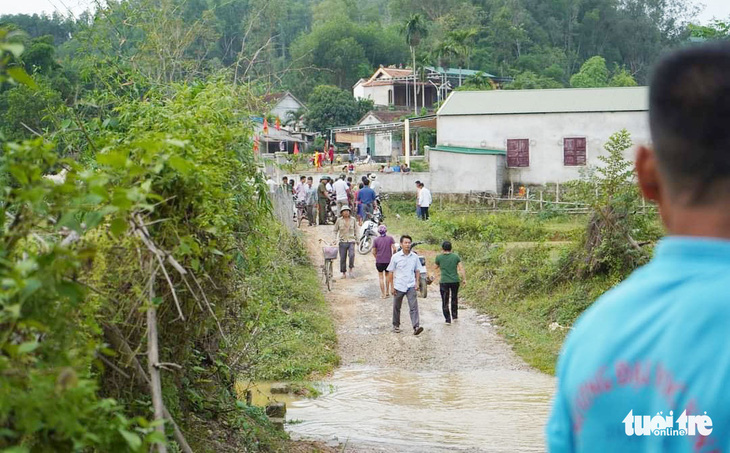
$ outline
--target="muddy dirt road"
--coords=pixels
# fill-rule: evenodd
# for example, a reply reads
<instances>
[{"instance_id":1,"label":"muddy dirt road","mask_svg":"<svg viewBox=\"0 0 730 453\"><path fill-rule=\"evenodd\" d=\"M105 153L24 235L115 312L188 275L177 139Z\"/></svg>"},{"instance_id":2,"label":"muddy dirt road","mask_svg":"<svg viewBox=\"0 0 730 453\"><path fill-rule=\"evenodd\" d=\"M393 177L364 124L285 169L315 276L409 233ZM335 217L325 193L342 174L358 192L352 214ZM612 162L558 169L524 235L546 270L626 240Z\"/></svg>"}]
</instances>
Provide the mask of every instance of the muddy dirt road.
<instances>
[{"instance_id":1,"label":"muddy dirt road","mask_svg":"<svg viewBox=\"0 0 730 453\"><path fill-rule=\"evenodd\" d=\"M554 385L554 378L533 370L518 358L496 332L488 317L479 315L464 302L460 304L459 320L448 325L444 322L437 282L429 286L429 298L419 300L421 323L425 330L420 336L413 336L405 300L402 312L401 333L391 333L392 299L381 299L373 256L356 256L354 279L341 280L337 262L333 290L327 294L337 329L341 366L321 387L325 393L320 398L295 402L289 405L287 419L291 422L287 428L294 437L344 443L346 451L367 452L516 451L544 451L543 430ZM303 227L311 257L315 263L322 263L321 239L332 240L332 226ZM430 259L427 265L430 274L434 263Z\"/></svg>"}]
</instances>

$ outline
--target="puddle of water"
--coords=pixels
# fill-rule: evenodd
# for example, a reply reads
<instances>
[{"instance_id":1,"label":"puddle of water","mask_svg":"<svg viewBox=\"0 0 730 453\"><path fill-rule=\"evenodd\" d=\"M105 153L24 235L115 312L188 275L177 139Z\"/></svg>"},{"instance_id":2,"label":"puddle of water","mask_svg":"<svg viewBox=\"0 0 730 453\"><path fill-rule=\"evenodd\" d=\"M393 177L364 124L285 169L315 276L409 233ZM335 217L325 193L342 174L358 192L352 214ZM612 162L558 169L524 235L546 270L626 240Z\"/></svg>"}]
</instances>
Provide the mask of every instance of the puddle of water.
<instances>
[{"instance_id":1,"label":"puddle of water","mask_svg":"<svg viewBox=\"0 0 730 453\"><path fill-rule=\"evenodd\" d=\"M276 383L268 382L259 382L254 384L240 381L235 384L236 394L240 400L245 401L246 390L250 390L252 393L252 404L255 406L264 407L273 402L285 402L288 408L295 402L301 400L301 396L286 394L271 394L271 387Z\"/></svg>"},{"instance_id":2,"label":"puddle of water","mask_svg":"<svg viewBox=\"0 0 730 453\"><path fill-rule=\"evenodd\" d=\"M481 370L460 372L401 372L390 369L360 368L352 367L338 370L331 379L321 385L322 394L319 398L298 400L287 404L287 421L295 423L286 425L288 431L305 438L331 439L335 437L341 442L397 446L399 451L422 451L448 449L463 449L493 451L544 451L544 429L554 388L554 378L530 371Z\"/></svg>"}]
</instances>

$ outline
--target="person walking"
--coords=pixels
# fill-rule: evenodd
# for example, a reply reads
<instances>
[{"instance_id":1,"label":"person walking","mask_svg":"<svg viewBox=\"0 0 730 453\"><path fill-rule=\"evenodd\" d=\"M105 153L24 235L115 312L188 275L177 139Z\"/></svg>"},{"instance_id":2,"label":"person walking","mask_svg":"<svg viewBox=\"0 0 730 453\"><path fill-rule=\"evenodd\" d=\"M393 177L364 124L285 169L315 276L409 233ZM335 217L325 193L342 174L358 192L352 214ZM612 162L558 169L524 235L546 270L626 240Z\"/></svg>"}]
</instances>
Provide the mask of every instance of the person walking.
<instances>
[{"instance_id":1,"label":"person walking","mask_svg":"<svg viewBox=\"0 0 730 453\"><path fill-rule=\"evenodd\" d=\"M429 208L432 202L432 197L429 189L426 188L422 181L417 184L420 188L418 195L418 206L420 206L421 212L421 220L429 220Z\"/></svg>"},{"instance_id":2,"label":"person walking","mask_svg":"<svg viewBox=\"0 0 730 453\"><path fill-rule=\"evenodd\" d=\"M466 275L459 255L452 252L452 243L445 240L442 244L442 254L438 255L435 260L435 265L440 271L440 292L442 300L442 309L446 323L451 325L451 321L458 319L458 292L461 284L466 284Z\"/></svg>"},{"instance_id":3,"label":"person walking","mask_svg":"<svg viewBox=\"0 0 730 453\"><path fill-rule=\"evenodd\" d=\"M422 183L418 179L415 183L417 192L416 195L416 214L418 219L421 219L421 208L419 203L420 197L420 193L421 189L420 184Z\"/></svg>"},{"instance_id":4,"label":"person walking","mask_svg":"<svg viewBox=\"0 0 730 453\"><path fill-rule=\"evenodd\" d=\"M335 192L335 196L337 207L337 213L339 214L343 206L349 206L348 193L348 185L345 179L346 177L343 173L339 178L333 185L333 191Z\"/></svg>"},{"instance_id":5,"label":"person walking","mask_svg":"<svg viewBox=\"0 0 730 453\"><path fill-rule=\"evenodd\" d=\"M309 224L309 226L313 226L315 224L315 220L317 199L317 188L313 184L313 177L309 176L307 179L307 188L306 207L307 217Z\"/></svg>"},{"instance_id":6,"label":"person walking","mask_svg":"<svg viewBox=\"0 0 730 453\"><path fill-rule=\"evenodd\" d=\"M353 279L353 273L355 253L355 244L357 236L357 222L351 216L351 210L348 205L343 206L339 217L335 223L334 228L339 246L340 262L340 268L343 280L348 276L347 258L349 253L349 277Z\"/></svg>"},{"instance_id":7,"label":"person walking","mask_svg":"<svg viewBox=\"0 0 730 453\"><path fill-rule=\"evenodd\" d=\"M376 199L376 195L374 191L369 187L370 182L366 177L363 182L364 185L362 189L359 190L358 195L358 201L362 204L363 208L363 218L366 219L373 215L374 209L374 204Z\"/></svg>"},{"instance_id":8,"label":"person walking","mask_svg":"<svg viewBox=\"0 0 730 453\"><path fill-rule=\"evenodd\" d=\"M326 177L320 178L320 179L317 191L318 215L319 219L319 225L327 225L327 205L328 193L326 189Z\"/></svg>"},{"instance_id":9,"label":"person walking","mask_svg":"<svg viewBox=\"0 0 730 453\"><path fill-rule=\"evenodd\" d=\"M403 235L400 239L401 250L393 255L387 268L389 280L393 296L393 307L392 332L397 333L401 332L400 325L400 315L403 298L406 297L409 307L409 313L414 335L418 335L424 331L420 323L417 295L419 288L420 273L425 273L426 269L422 266L418 255L411 251L412 238L408 235Z\"/></svg>"},{"instance_id":10,"label":"person walking","mask_svg":"<svg viewBox=\"0 0 730 453\"><path fill-rule=\"evenodd\" d=\"M319 150L315 150L314 155L314 163L316 171L319 172L321 168L322 164L322 154Z\"/></svg>"},{"instance_id":11,"label":"person walking","mask_svg":"<svg viewBox=\"0 0 730 453\"><path fill-rule=\"evenodd\" d=\"M296 196L296 203L304 203L306 200L308 188L307 183L306 176L300 176L300 181L294 189L294 192Z\"/></svg>"},{"instance_id":12,"label":"person walking","mask_svg":"<svg viewBox=\"0 0 730 453\"><path fill-rule=\"evenodd\" d=\"M644 198L655 202L668 236L660 240L651 251L633 251L653 255L649 263L637 269L621 283L606 292L585 311L569 331L556 366L557 384L551 413L545 429L548 452L618 451L623 452L687 452L726 451L730 443L730 358L728 322L730 318L730 127L730 43L720 42L685 47L664 57L653 71L648 98L651 144L637 146L635 167L638 186Z\"/></svg>"},{"instance_id":13,"label":"person walking","mask_svg":"<svg viewBox=\"0 0 730 453\"><path fill-rule=\"evenodd\" d=\"M386 299L392 293L389 279L388 279L386 270L392 257L396 252L394 237L387 235L387 227L381 224L378 228L379 237L374 240L373 249L373 255L376 260L376 269L378 273L381 293L381 298Z\"/></svg>"},{"instance_id":14,"label":"person walking","mask_svg":"<svg viewBox=\"0 0 730 453\"><path fill-rule=\"evenodd\" d=\"M328 156L330 164L330 169L332 172L334 162L335 160L335 148L333 144L330 144L328 152Z\"/></svg>"}]
</instances>

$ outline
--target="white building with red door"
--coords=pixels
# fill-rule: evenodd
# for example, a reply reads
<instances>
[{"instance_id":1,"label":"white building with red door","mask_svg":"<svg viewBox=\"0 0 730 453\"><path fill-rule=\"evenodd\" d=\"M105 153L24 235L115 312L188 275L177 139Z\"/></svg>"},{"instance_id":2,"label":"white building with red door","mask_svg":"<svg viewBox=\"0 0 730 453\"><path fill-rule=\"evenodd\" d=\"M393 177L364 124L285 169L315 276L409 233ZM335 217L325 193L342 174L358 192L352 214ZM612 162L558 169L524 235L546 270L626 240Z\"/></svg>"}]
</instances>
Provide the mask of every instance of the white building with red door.
<instances>
[{"instance_id":1,"label":"white building with red door","mask_svg":"<svg viewBox=\"0 0 730 453\"><path fill-rule=\"evenodd\" d=\"M457 91L452 93L437 112L437 145L429 150L432 178L453 181L454 192L482 191L500 193L506 183L540 185L550 183L560 183L581 178L581 168L602 165L599 156L607 154L603 146L612 134L622 129L627 129L635 145L626 152L626 157L633 160L637 145L650 143L648 119L648 87L617 88L527 90Z\"/></svg>"}]
</instances>

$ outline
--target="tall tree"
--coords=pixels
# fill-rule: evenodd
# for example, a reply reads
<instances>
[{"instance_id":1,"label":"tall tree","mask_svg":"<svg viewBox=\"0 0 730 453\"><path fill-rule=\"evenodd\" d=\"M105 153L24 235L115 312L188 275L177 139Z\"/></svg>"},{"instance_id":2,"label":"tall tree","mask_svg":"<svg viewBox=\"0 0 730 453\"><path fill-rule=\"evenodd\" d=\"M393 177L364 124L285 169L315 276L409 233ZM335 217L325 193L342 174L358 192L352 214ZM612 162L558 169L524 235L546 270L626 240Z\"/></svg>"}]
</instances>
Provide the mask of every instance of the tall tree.
<instances>
[{"instance_id":1,"label":"tall tree","mask_svg":"<svg viewBox=\"0 0 730 453\"><path fill-rule=\"evenodd\" d=\"M594 56L589 59L581 66L580 71L572 76L570 80L571 87L578 88L603 87L608 85L609 72L604 58L600 56Z\"/></svg>"},{"instance_id":2,"label":"tall tree","mask_svg":"<svg viewBox=\"0 0 730 453\"><path fill-rule=\"evenodd\" d=\"M428 32L424 19L420 14L414 14L404 23L401 30L405 37L406 41L410 48L411 52L413 67L412 65L414 81L414 111L416 116L418 117L416 71L416 49Z\"/></svg>"},{"instance_id":3,"label":"tall tree","mask_svg":"<svg viewBox=\"0 0 730 453\"><path fill-rule=\"evenodd\" d=\"M468 29L454 30L447 35L447 45L458 58L460 74L459 75L459 84L461 87L462 81L461 69L465 66L469 70L470 57L474 43L474 38L478 35L478 30L474 28Z\"/></svg>"}]
</instances>

